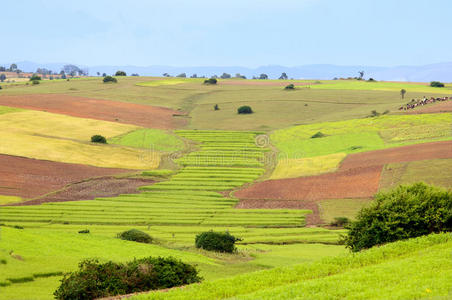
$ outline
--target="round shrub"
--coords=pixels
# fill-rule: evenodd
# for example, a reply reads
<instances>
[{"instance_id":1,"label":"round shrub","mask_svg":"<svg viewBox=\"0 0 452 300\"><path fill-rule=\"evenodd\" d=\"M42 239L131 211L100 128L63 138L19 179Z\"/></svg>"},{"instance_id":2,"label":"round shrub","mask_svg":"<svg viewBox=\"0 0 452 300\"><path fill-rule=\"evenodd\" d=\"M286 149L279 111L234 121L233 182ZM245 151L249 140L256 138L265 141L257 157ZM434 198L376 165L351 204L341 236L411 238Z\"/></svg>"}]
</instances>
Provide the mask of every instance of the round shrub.
<instances>
[{"instance_id":1,"label":"round shrub","mask_svg":"<svg viewBox=\"0 0 452 300\"><path fill-rule=\"evenodd\" d=\"M295 88L294 84L290 84L288 85L283 89L288 90L294 90Z\"/></svg>"},{"instance_id":2,"label":"round shrub","mask_svg":"<svg viewBox=\"0 0 452 300\"><path fill-rule=\"evenodd\" d=\"M40 81L38 80L33 80L32 83L34 85L40 84Z\"/></svg>"},{"instance_id":3,"label":"round shrub","mask_svg":"<svg viewBox=\"0 0 452 300\"><path fill-rule=\"evenodd\" d=\"M215 78L209 78L211 79L206 79L204 82L204 84L209 84L213 85L217 84L217 79Z\"/></svg>"},{"instance_id":4,"label":"round shrub","mask_svg":"<svg viewBox=\"0 0 452 300\"><path fill-rule=\"evenodd\" d=\"M253 112L251 107L249 106L242 106L238 108L238 114L252 114Z\"/></svg>"},{"instance_id":5,"label":"round shrub","mask_svg":"<svg viewBox=\"0 0 452 300\"><path fill-rule=\"evenodd\" d=\"M319 131L320 132L315 133L312 137L311 135L311 138L321 138L326 136L326 135Z\"/></svg>"},{"instance_id":6,"label":"round shrub","mask_svg":"<svg viewBox=\"0 0 452 300\"><path fill-rule=\"evenodd\" d=\"M125 71L118 70L115 74L115 76L127 76Z\"/></svg>"},{"instance_id":7,"label":"round shrub","mask_svg":"<svg viewBox=\"0 0 452 300\"><path fill-rule=\"evenodd\" d=\"M106 76L103 78L103 82L106 83L117 83L117 79L111 76Z\"/></svg>"},{"instance_id":8,"label":"round shrub","mask_svg":"<svg viewBox=\"0 0 452 300\"><path fill-rule=\"evenodd\" d=\"M356 221L350 223L348 235L344 237L344 241L348 248L356 252L373 246L404 239L416 237L433 233L448 231L452 231L452 192L436 187L427 185L423 183L416 183L409 186L400 186L391 191L378 193L375 198L370 207L362 209L359 213Z\"/></svg>"},{"instance_id":9,"label":"round shrub","mask_svg":"<svg viewBox=\"0 0 452 300\"><path fill-rule=\"evenodd\" d=\"M431 87L443 87L445 86L444 83L442 83L438 81L432 81L430 84Z\"/></svg>"},{"instance_id":10,"label":"round shrub","mask_svg":"<svg viewBox=\"0 0 452 300\"><path fill-rule=\"evenodd\" d=\"M118 234L118 238L122 239L123 240L133 241L143 243L152 243L152 237L146 233L142 231L135 229L130 229L132 230L125 231Z\"/></svg>"},{"instance_id":11,"label":"round shrub","mask_svg":"<svg viewBox=\"0 0 452 300\"><path fill-rule=\"evenodd\" d=\"M91 138L91 142L96 143L101 143L106 144L107 142L106 138L100 135L93 135Z\"/></svg>"},{"instance_id":12,"label":"round shrub","mask_svg":"<svg viewBox=\"0 0 452 300\"><path fill-rule=\"evenodd\" d=\"M35 74L31 77L30 77L29 81L33 81L32 82L41 80L41 77L38 75Z\"/></svg>"},{"instance_id":13,"label":"round shrub","mask_svg":"<svg viewBox=\"0 0 452 300\"><path fill-rule=\"evenodd\" d=\"M203 279L198 276L198 270L193 266L171 257L165 258L160 257L156 258L152 257L148 257L124 263L115 263L111 261L105 263L101 263L97 260L84 260L79 265L79 270L74 272L65 274L58 289L54 293L55 298L63 300L72 299L94 299L111 296L160 289L169 288L199 282Z\"/></svg>"},{"instance_id":14,"label":"round shrub","mask_svg":"<svg viewBox=\"0 0 452 300\"><path fill-rule=\"evenodd\" d=\"M236 250L235 246L235 242L242 240L233 236L228 232L223 233L221 232L215 232L211 230L211 231L201 233L196 236L195 243L196 248L201 248L205 250L212 251L232 253Z\"/></svg>"}]
</instances>

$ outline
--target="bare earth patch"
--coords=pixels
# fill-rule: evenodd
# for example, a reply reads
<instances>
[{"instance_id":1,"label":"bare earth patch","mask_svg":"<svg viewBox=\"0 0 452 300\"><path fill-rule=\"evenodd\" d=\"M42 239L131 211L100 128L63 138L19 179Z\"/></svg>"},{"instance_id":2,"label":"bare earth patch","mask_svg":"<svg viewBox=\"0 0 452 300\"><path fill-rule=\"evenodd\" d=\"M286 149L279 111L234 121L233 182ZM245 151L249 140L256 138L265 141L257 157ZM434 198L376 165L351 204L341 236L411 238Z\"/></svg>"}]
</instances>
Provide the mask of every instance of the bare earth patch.
<instances>
[{"instance_id":1,"label":"bare earth patch","mask_svg":"<svg viewBox=\"0 0 452 300\"><path fill-rule=\"evenodd\" d=\"M326 199L362 198L371 198L378 190L381 172L384 165L389 163L441 158L452 158L452 141L445 141L413 145L381 150L352 154L348 155L342 163L338 171L316 176L274 180L259 182L234 193L240 200L236 207L241 208L299 208L314 210L314 216L307 220L309 224L318 224L319 220L317 202Z\"/></svg>"},{"instance_id":2,"label":"bare earth patch","mask_svg":"<svg viewBox=\"0 0 452 300\"><path fill-rule=\"evenodd\" d=\"M433 113L437 113L452 112L452 101L449 100L449 101L432 104L428 104L424 106L418 107L414 109L406 111L405 113L408 114L412 114Z\"/></svg>"},{"instance_id":3,"label":"bare earth patch","mask_svg":"<svg viewBox=\"0 0 452 300\"><path fill-rule=\"evenodd\" d=\"M163 129L172 129L182 127L186 124L185 118L177 117L183 115L181 112L167 108L122 102L88 98L59 94L37 94L33 95L7 96L0 96L0 105L36 110L46 111L53 113L64 114L72 116L86 118L131 124L145 127Z\"/></svg>"},{"instance_id":4,"label":"bare earth patch","mask_svg":"<svg viewBox=\"0 0 452 300\"><path fill-rule=\"evenodd\" d=\"M67 185L74 182L79 182L85 179L95 177L131 172L131 170L107 168L102 168L84 165L55 162L5 155L0 155L0 195L4 195L19 196L25 198L34 198L62 188Z\"/></svg>"},{"instance_id":5,"label":"bare earth patch","mask_svg":"<svg viewBox=\"0 0 452 300\"><path fill-rule=\"evenodd\" d=\"M107 177L96 178L89 180L72 184L57 192L44 196L44 197L28 201L12 204L10 206L36 205L48 202L63 202L67 201L90 200L100 197L112 197L124 194L138 193L137 187L149 185L155 182L154 180L139 178L117 178L110 176Z\"/></svg>"}]
</instances>

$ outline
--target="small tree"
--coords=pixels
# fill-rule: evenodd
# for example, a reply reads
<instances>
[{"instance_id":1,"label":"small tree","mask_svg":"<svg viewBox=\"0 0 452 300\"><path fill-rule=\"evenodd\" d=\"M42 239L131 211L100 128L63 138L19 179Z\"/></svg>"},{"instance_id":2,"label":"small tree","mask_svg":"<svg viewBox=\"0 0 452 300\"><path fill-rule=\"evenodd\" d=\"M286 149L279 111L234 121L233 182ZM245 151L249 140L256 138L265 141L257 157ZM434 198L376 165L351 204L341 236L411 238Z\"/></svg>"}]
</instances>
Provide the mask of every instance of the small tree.
<instances>
[{"instance_id":1,"label":"small tree","mask_svg":"<svg viewBox=\"0 0 452 300\"><path fill-rule=\"evenodd\" d=\"M251 107L249 106L242 106L238 108L238 114L252 114L253 112Z\"/></svg>"},{"instance_id":2,"label":"small tree","mask_svg":"<svg viewBox=\"0 0 452 300\"><path fill-rule=\"evenodd\" d=\"M196 236L195 240L195 244L196 248L201 248L205 250L232 253L236 251L235 242L242 240L233 236L228 232L223 233L221 232L215 232L211 230L211 231L201 233Z\"/></svg>"},{"instance_id":3,"label":"small tree","mask_svg":"<svg viewBox=\"0 0 452 300\"><path fill-rule=\"evenodd\" d=\"M204 84L210 85L214 85L217 84L217 79L215 78L209 78L211 79L206 79L204 82Z\"/></svg>"},{"instance_id":4,"label":"small tree","mask_svg":"<svg viewBox=\"0 0 452 300\"><path fill-rule=\"evenodd\" d=\"M359 80L362 80L364 76L364 71L360 71L358 72L359 74Z\"/></svg>"},{"instance_id":5,"label":"small tree","mask_svg":"<svg viewBox=\"0 0 452 300\"><path fill-rule=\"evenodd\" d=\"M403 100L406 93L406 90L404 89L401 89L400 91L401 97Z\"/></svg>"},{"instance_id":6,"label":"small tree","mask_svg":"<svg viewBox=\"0 0 452 300\"><path fill-rule=\"evenodd\" d=\"M118 70L115 74L115 76L127 76L125 71Z\"/></svg>"},{"instance_id":7,"label":"small tree","mask_svg":"<svg viewBox=\"0 0 452 300\"><path fill-rule=\"evenodd\" d=\"M214 109L216 111L220 110L219 109L219 108L218 104L215 104Z\"/></svg>"},{"instance_id":8,"label":"small tree","mask_svg":"<svg viewBox=\"0 0 452 300\"><path fill-rule=\"evenodd\" d=\"M0 73L0 82L4 82L5 78L6 80L6 75L2 73L1 75Z\"/></svg>"},{"instance_id":9,"label":"small tree","mask_svg":"<svg viewBox=\"0 0 452 300\"><path fill-rule=\"evenodd\" d=\"M259 79L264 80L268 79L268 75L264 73L262 73L261 75L260 73Z\"/></svg>"},{"instance_id":10,"label":"small tree","mask_svg":"<svg viewBox=\"0 0 452 300\"><path fill-rule=\"evenodd\" d=\"M442 83L438 81L432 81L430 84L431 87L443 87L445 86L444 83Z\"/></svg>"},{"instance_id":11,"label":"small tree","mask_svg":"<svg viewBox=\"0 0 452 300\"><path fill-rule=\"evenodd\" d=\"M186 74L187 73L182 73L178 75L175 77L186 78L187 77Z\"/></svg>"},{"instance_id":12,"label":"small tree","mask_svg":"<svg viewBox=\"0 0 452 300\"><path fill-rule=\"evenodd\" d=\"M287 80L288 78L287 74L284 72L283 72L279 78L281 80Z\"/></svg>"},{"instance_id":13,"label":"small tree","mask_svg":"<svg viewBox=\"0 0 452 300\"><path fill-rule=\"evenodd\" d=\"M33 74L33 75L30 79L30 81L37 81L41 80L41 77L39 75L35 74Z\"/></svg>"},{"instance_id":14,"label":"small tree","mask_svg":"<svg viewBox=\"0 0 452 300\"><path fill-rule=\"evenodd\" d=\"M231 78L231 75L227 73L224 73L219 77L223 79L227 79Z\"/></svg>"},{"instance_id":15,"label":"small tree","mask_svg":"<svg viewBox=\"0 0 452 300\"><path fill-rule=\"evenodd\" d=\"M111 76L106 76L103 78L103 82L106 83L117 83L117 79Z\"/></svg>"},{"instance_id":16,"label":"small tree","mask_svg":"<svg viewBox=\"0 0 452 300\"><path fill-rule=\"evenodd\" d=\"M100 135L93 135L91 138L91 142L95 143L99 143L106 144L107 142L106 138Z\"/></svg>"}]
</instances>

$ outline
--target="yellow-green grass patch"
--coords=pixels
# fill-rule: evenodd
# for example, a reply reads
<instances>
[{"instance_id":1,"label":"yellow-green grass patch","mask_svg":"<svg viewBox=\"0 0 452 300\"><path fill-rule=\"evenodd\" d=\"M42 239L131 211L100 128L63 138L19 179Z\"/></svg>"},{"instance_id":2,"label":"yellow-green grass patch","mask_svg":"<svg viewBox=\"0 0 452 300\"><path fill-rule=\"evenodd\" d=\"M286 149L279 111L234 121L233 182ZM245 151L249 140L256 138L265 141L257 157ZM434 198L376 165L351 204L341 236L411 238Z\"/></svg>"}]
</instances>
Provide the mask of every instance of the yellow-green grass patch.
<instances>
[{"instance_id":1,"label":"yellow-green grass patch","mask_svg":"<svg viewBox=\"0 0 452 300\"><path fill-rule=\"evenodd\" d=\"M176 136L168 133L162 130L154 129L139 129L120 136L115 137L109 140L110 143L115 144L132 147L144 148L152 150L161 151L171 152L181 150L184 148L184 142Z\"/></svg>"},{"instance_id":2,"label":"yellow-green grass patch","mask_svg":"<svg viewBox=\"0 0 452 300\"><path fill-rule=\"evenodd\" d=\"M327 199L319 202L319 207L321 219L326 223L331 223L335 218L340 217L346 217L353 220L356 218L357 214L362 208L368 206L372 199Z\"/></svg>"},{"instance_id":3,"label":"yellow-green grass patch","mask_svg":"<svg viewBox=\"0 0 452 300\"><path fill-rule=\"evenodd\" d=\"M10 107L6 106L0 106L0 115L1 115L13 112L18 112L23 110L19 108Z\"/></svg>"},{"instance_id":4,"label":"yellow-green grass patch","mask_svg":"<svg viewBox=\"0 0 452 300\"><path fill-rule=\"evenodd\" d=\"M334 154L326 155L307 158L295 159L287 158L280 157L277 165L270 178L271 179L296 178L296 177L309 176L336 171L341 161L346 157L347 153L336 153Z\"/></svg>"},{"instance_id":5,"label":"yellow-green grass patch","mask_svg":"<svg viewBox=\"0 0 452 300\"><path fill-rule=\"evenodd\" d=\"M151 87L163 86L168 85L175 85L189 83L201 83L206 79L190 78L166 78L164 79L160 79L144 82L137 83L138 86Z\"/></svg>"},{"instance_id":6,"label":"yellow-green grass patch","mask_svg":"<svg viewBox=\"0 0 452 300\"><path fill-rule=\"evenodd\" d=\"M402 184L410 184L421 181L426 182L426 183L447 188L452 188L452 159L435 159L431 160L427 160L408 162L404 162L387 164L383 169L380 181L380 190L388 190Z\"/></svg>"},{"instance_id":7,"label":"yellow-green grass patch","mask_svg":"<svg viewBox=\"0 0 452 300\"><path fill-rule=\"evenodd\" d=\"M0 196L0 205L10 204L20 202L22 201L22 198L17 196L1 195Z\"/></svg>"}]
</instances>

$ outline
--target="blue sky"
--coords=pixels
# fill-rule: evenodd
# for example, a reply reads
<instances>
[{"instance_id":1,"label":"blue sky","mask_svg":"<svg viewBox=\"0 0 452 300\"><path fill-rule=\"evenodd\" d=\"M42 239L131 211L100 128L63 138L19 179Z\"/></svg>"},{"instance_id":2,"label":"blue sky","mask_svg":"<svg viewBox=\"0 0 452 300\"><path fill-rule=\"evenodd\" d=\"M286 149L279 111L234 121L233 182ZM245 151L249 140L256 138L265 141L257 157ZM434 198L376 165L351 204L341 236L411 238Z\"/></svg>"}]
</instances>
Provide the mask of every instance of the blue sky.
<instances>
[{"instance_id":1,"label":"blue sky","mask_svg":"<svg viewBox=\"0 0 452 300\"><path fill-rule=\"evenodd\" d=\"M113 65L234 66L252 67L275 64L289 66L312 64L362 65L382 66L415 65L452 61L452 0L374 0L314 0L196 1L146 1L130 0L126 1L82 0L73 1L37 0L31 1L15 0L3 2L0 7L2 29L1 34L0 63L27 60L43 63L56 62L68 62L85 65Z\"/></svg>"}]
</instances>

